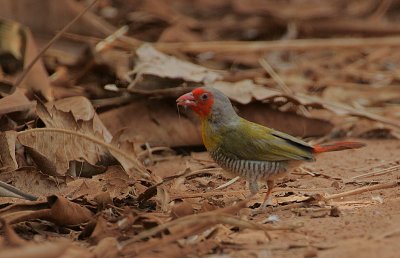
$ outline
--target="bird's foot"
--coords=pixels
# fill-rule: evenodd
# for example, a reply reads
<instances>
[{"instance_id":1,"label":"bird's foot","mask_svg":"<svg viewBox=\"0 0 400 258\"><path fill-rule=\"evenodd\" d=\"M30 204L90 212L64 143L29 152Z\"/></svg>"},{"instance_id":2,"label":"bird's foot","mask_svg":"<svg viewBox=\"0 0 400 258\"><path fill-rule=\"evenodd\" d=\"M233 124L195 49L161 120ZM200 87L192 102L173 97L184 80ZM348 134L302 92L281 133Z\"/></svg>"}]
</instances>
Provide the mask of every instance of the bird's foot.
<instances>
[{"instance_id":1,"label":"bird's foot","mask_svg":"<svg viewBox=\"0 0 400 258\"><path fill-rule=\"evenodd\" d=\"M273 210L273 208L276 204L273 199L274 198L270 197L262 203L259 207L252 211L252 213L251 213L253 216L261 214L264 214L268 212L272 212Z\"/></svg>"},{"instance_id":2,"label":"bird's foot","mask_svg":"<svg viewBox=\"0 0 400 258\"><path fill-rule=\"evenodd\" d=\"M265 210L267 207L268 206L272 206L274 205L273 200L271 196L269 196L261 205L259 209L261 210Z\"/></svg>"}]
</instances>

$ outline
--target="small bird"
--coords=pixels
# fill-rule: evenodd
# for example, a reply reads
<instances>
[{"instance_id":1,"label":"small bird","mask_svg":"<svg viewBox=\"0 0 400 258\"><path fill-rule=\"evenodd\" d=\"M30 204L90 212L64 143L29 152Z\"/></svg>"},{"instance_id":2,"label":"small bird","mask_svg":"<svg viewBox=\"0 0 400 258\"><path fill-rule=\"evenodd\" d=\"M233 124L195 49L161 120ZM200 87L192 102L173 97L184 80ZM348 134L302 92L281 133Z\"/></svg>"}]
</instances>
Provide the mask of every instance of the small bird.
<instances>
[{"instance_id":1,"label":"small bird","mask_svg":"<svg viewBox=\"0 0 400 258\"><path fill-rule=\"evenodd\" d=\"M215 162L225 170L232 173L245 178L249 183L249 188L252 195L256 194L259 190L258 181L266 182L268 189L261 208L265 208L270 201L269 197L274 186L275 179L283 176L305 161L315 161L315 156L319 153L349 149L355 149L363 147L365 143L353 142L341 142L325 145L311 145L306 142L287 134L249 121L239 116L235 111L229 99L217 89L209 87L201 87L179 97L176 101L178 106L189 107L197 114L201 122L201 132L204 145Z\"/></svg>"}]
</instances>

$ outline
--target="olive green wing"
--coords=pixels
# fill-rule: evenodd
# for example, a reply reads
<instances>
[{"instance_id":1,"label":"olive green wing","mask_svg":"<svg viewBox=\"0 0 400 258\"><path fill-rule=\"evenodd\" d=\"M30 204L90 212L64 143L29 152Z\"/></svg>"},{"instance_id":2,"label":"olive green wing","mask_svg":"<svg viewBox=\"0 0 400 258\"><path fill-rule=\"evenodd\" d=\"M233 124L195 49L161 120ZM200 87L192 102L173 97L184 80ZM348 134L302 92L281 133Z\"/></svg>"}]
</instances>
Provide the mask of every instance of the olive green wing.
<instances>
[{"instance_id":1,"label":"olive green wing","mask_svg":"<svg viewBox=\"0 0 400 258\"><path fill-rule=\"evenodd\" d=\"M254 160L281 161L286 160L312 160L314 159L312 146L301 140L289 135L242 119L238 126L225 131L222 138L221 146L226 153L241 159Z\"/></svg>"}]
</instances>

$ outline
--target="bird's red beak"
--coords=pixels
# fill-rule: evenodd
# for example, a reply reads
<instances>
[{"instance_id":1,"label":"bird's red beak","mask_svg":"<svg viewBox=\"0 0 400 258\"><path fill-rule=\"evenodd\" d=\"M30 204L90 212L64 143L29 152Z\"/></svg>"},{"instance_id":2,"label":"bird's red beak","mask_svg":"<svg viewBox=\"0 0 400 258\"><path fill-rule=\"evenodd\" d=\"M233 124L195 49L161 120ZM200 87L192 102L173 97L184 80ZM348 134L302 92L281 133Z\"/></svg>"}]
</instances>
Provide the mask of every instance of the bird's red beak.
<instances>
[{"instance_id":1,"label":"bird's red beak","mask_svg":"<svg viewBox=\"0 0 400 258\"><path fill-rule=\"evenodd\" d=\"M176 101L178 106L187 106L192 107L190 106L195 106L197 105L194 97L192 93L190 92L191 93L187 93L179 97Z\"/></svg>"}]
</instances>

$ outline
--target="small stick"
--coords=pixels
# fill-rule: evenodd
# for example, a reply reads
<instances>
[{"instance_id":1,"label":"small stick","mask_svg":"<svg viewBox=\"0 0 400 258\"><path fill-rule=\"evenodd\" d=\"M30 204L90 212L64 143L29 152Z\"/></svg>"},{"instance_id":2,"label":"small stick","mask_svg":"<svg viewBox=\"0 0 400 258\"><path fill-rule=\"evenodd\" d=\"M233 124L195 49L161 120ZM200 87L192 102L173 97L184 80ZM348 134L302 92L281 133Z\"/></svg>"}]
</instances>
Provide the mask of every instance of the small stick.
<instances>
[{"instance_id":1,"label":"small stick","mask_svg":"<svg viewBox=\"0 0 400 258\"><path fill-rule=\"evenodd\" d=\"M366 192L384 189L395 187L399 185L400 183L400 182L393 182L391 183L381 184L363 187L355 189L340 193L336 194L332 194L325 197L324 199L326 200L330 200L345 197L360 194Z\"/></svg>"},{"instance_id":2,"label":"small stick","mask_svg":"<svg viewBox=\"0 0 400 258\"><path fill-rule=\"evenodd\" d=\"M108 37L101 41L97 43L95 47L95 51L98 52L102 51L107 48L109 48L111 44L119 38L121 37L128 32L129 28L126 24L119 29L117 30L112 34L108 36Z\"/></svg>"},{"instance_id":3,"label":"small stick","mask_svg":"<svg viewBox=\"0 0 400 258\"><path fill-rule=\"evenodd\" d=\"M173 51L178 50L184 52L209 52L207 51L222 53L236 53L240 52L244 53L259 52L282 50L302 50L336 48L351 48L374 47L396 47L400 46L400 36L394 36L392 37L351 38L307 39L280 40L270 41L209 41L189 42L167 43L169 42L157 43L144 42L142 41L133 39L130 43L124 39L127 38L132 39L132 37L127 37L119 38L114 44L122 48L130 50L138 47L144 43L148 43L161 51ZM103 39L71 33L66 33L62 36L76 41L85 42L98 42Z\"/></svg>"},{"instance_id":4,"label":"small stick","mask_svg":"<svg viewBox=\"0 0 400 258\"><path fill-rule=\"evenodd\" d=\"M400 44L400 37L392 37L359 38L345 38L323 39L302 39L290 40L268 41L251 41L247 42L239 41L220 41L198 42L170 43L156 43L152 45L161 51L170 51L179 49L180 51L187 52L205 52L210 51L222 53L228 53L232 52L236 53L240 52L244 53L269 51L278 50L294 50L315 49L338 48L351 48L370 47L389 46L398 47ZM138 47L138 45L131 45L131 47Z\"/></svg>"},{"instance_id":5,"label":"small stick","mask_svg":"<svg viewBox=\"0 0 400 258\"><path fill-rule=\"evenodd\" d=\"M214 190L220 190L227 187L231 185L240 179L240 177L238 176L221 185L215 188Z\"/></svg>"},{"instance_id":6,"label":"small stick","mask_svg":"<svg viewBox=\"0 0 400 258\"><path fill-rule=\"evenodd\" d=\"M381 175L392 172L400 168L400 165L395 165L397 166L394 166L380 170L381 171L375 171L367 173L352 177L351 179L353 180L356 179L365 178L375 176Z\"/></svg>"}]
</instances>

